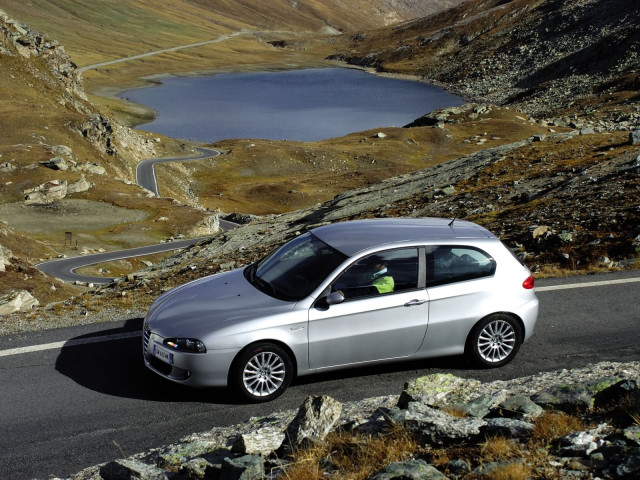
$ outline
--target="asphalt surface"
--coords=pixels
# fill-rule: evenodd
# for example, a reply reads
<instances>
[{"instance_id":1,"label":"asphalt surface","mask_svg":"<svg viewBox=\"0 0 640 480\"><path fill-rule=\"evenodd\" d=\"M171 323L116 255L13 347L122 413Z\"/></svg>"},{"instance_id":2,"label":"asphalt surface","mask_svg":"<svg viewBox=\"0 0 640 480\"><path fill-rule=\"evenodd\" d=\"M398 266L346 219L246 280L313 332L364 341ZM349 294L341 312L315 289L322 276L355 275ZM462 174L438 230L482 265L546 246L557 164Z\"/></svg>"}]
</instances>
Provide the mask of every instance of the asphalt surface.
<instances>
[{"instance_id":1,"label":"asphalt surface","mask_svg":"<svg viewBox=\"0 0 640 480\"><path fill-rule=\"evenodd\" d=\"M471 369L461 358L446 358L357 369L302 378L296 381L283 396L273 402L256 406L233 403L226 389L193 390L169 383L145 370L141 356L141 319L132 318L122 322L62 329L0 338L0 382L2 386L0 408L0 478L22 479L66 477L86 467L136 453L177 441L187 434L247 421L251 416L265 416L274 411L297 408L307 396L325 394L344 402L382 395L400 393L406 380L436 372L449 372L459 376L483 381L504 380L551 370L580 367L599 361L640 361L639 297L640 271L620 273L539 281L536 288L542 306L534 335L510 365L494 370Z\"/></svg>"},{"instance_id":2,"label":"asphalt surface","mask_svg":"<svg viewBox=\"0 0 640 480\"><path fill-rule=\"evenodd\" d=\"M195 148L200 152L200 154L192 157L176 157L156 158L146 159L139 162L136 168L136 182L142 187L154 193L155 195L160 197L155 172L155 165L159 163L182 162L199 160L220 155L220 151L202 147Z\"/></svg>"}]
</instances>

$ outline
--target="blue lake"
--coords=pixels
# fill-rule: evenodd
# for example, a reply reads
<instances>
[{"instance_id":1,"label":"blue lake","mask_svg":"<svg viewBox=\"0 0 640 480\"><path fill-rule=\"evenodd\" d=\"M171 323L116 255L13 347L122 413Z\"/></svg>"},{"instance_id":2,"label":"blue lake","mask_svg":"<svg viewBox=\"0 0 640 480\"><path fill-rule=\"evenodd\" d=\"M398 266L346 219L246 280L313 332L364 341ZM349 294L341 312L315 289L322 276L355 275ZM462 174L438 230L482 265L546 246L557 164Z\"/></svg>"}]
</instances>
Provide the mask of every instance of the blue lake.
<instances>
[{"instance_id":1,"label":"blue lake","mask_svg":"<svg viewBox=\"0 0 640 480\"><path fill-rule=\"evenodd\" d=\"M436 87L421 82L377 76L359 70L339 68L321 68L272 72L223 74L198 77L173 77L164 79L162 85L123 92L119 96L152 108L157 112L155 120L137 128L177 138L209 142L233 138L256 138L280 140L314 141L374 128L405 125L434 109L462 104L463 100Z\"/></svg>"}]
</instances>

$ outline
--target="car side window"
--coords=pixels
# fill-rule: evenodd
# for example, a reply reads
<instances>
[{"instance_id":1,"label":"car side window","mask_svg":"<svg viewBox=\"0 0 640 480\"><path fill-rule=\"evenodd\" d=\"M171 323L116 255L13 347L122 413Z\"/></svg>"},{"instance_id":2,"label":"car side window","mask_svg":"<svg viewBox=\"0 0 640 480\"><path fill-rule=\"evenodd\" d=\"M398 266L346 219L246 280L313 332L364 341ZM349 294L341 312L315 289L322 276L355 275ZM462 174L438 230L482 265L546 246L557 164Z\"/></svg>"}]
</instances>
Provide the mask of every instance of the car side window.
<instances>
[{"instance_id":1,"label":"car side window","mask_svg":"<svg viewBox=\"0 0 640 480\"><path fill-rule=\"evenodd\" d=\"M427 251L427 279L426 286L430 287L491 276L495 273L496 263L494 259L487 253L477 248L462 246L439 246Z\"/></svg>"},{"instance_id":2,"label":"car side window","mask_svg":"<svg viewBox=\"0 0 640 480\"><path fill-rule=\"evenodd\" d=\"M385 251L365 257L357 261L345 270L336 280L331 287L331 291L340 291L344 296L346 300L350 300L396 293L417 288L418 284L419 256L417 248L408 248Z\"/></svg>"}]
</instances>

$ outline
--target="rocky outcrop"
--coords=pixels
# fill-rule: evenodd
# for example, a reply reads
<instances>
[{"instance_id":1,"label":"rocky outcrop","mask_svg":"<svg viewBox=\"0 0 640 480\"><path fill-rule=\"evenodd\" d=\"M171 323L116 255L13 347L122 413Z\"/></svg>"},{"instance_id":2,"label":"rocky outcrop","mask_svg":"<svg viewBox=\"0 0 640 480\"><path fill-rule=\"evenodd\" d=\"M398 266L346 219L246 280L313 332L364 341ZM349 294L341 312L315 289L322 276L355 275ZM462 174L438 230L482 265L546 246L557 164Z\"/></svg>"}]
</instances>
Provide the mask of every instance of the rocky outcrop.
<instances>
[{"instance_id":1,"label":"rocky outcrop","mask_svg":"<svg viewBox=\"0 0 640 480\"><path fill-rule=\"evenodd\" d=\"M49 205L64 198L69 194L84 192L90 189L92 185L83 175L80 180L69 185L66 181L56 180L52 180L31 189L24 190L24 199L25 205Z\"/></svg>"},{"instance_id":2,"label":"rocky outcrop","mask_svg":"<svg viewBox=\"0 0 640 480\"><path fill-rule=\"evenodd\" d=\"M17 291L13 290L0 296L0 315L5 315L17 312L21 312L29 310L39 305L38 300L33 297L28 291L24 290Z\"/></svg>"},{"instance_id":3,"label":"rocky outcrop","mask_svg":"<svg viewBox=\"0 0 640 480\"><path fill-rule=\"evenodd\" d=\"M24 201L26 205L46 205L62 199L67 195L68 190L67 181L52 180L31 189L24 190Z\"/></svg>"},{"instance_id":4,"label":"rocky outcrop","mask_svg":"<svg viewBox=\"0 0 640 480\"><path fill-rule=\"evenodd\" d=\"M0 245L0 272L4 272L6 270L5 266L10 265L10 260L13 254L12 253L9 249Z\"/></svg>"},{"instance_id":5,"label":"rocky outcrop","mask_svg":"<svg viewBox=\"0 0 640 480\"><path fill-rule=\"evenodd\" d=\"M280 412L228 428L217 428L187 437L181 442L87 469L68 478L72 480L176 479L265 479L288 478L284 472L291 462L288 452L294 438L297 446L319 444L328 441L330 433L360 433L370 437L380 437L393 426L406 429L422 448L413 460L391 463L369 478L373 480L447 478L453 480L479 476L504 467L504 463L464 457L464 450L492 438L500 437L518 443L522 457L512 457L510 461L534 463L532 470L549 478L592 478L631 479L640 476L640 388L640 363L603 363L581 369L550 372L512 380L486 383L445 375L435 374L408 382L402 395L369 399L344 405L329 397L308 397L298 411ZM544 422L544 411L565 412L583 420L585 427L559 435L549 443L542 461L532 462L535 451L527 451L527 440L534 435L536 422ZM447 463L433 463L428 453L432 448L451 448ZM338 478L329 456L318 467L332 478Z\"/></svg>"},{"instance_id":6,"label":"rocky outcrop","mask_svg":"<svg viewBox=\"0 0 640 480\"><path fill-rule=\"evenodd\" d=\"M571 112L565 123L575 122L577 129L588 120L594 127L626 130L640 126L640 111L633 107L633 94L627 98L617 92L638 90L640 10L634 0L583 0L499 1L471 0L444 13L419 19L385 30L355 34L341 52L330 58L382 71L420 76L434 83L441 84L467 98L498 105L514 105L539 118L559 116L559 112ZM602 106L604 97L617 106ZM598 115L590 116L597 109Z\"/></svg>"},{"instance_id":7,"label":"rocky outcrop","mask_svg":"<svg viewBox=\"0 0 640 480\"><path fill-rule=\"evenodd\" d=\"M38 58L45 62L54 79L50 78L43 72L34 71L40 78L50 83L54 82L63 86L63 95L60 101L64 103L69 103L79 110L86 111L85 105L77 99L87 101L84 91L82 77L64 49L59 43L36 31L32 30L26 25L8 17L4 11L0 10L0 55L19 55L26 58Z\"/></svg>"}]
</instances>

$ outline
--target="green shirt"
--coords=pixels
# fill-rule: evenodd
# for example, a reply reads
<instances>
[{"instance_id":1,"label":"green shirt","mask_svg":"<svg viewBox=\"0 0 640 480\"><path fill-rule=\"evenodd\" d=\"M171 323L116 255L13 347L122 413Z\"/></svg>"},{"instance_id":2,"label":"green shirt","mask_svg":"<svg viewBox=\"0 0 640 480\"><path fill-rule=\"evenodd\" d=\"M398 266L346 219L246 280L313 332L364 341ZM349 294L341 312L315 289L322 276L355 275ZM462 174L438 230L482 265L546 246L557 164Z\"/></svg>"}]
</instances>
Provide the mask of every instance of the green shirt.
<instances>
[{"instance_id":1,"label":"green shirt","mask_svg":"<svg viewBox=\"0 0 640 480\"><path fill-rule=\"evenodd\" d=\"M389 276L383 276L374 280L372 284L377 288L380 294L389 293L394 290L394 282L393 277Z\"/></svg>"}]
</instances>

